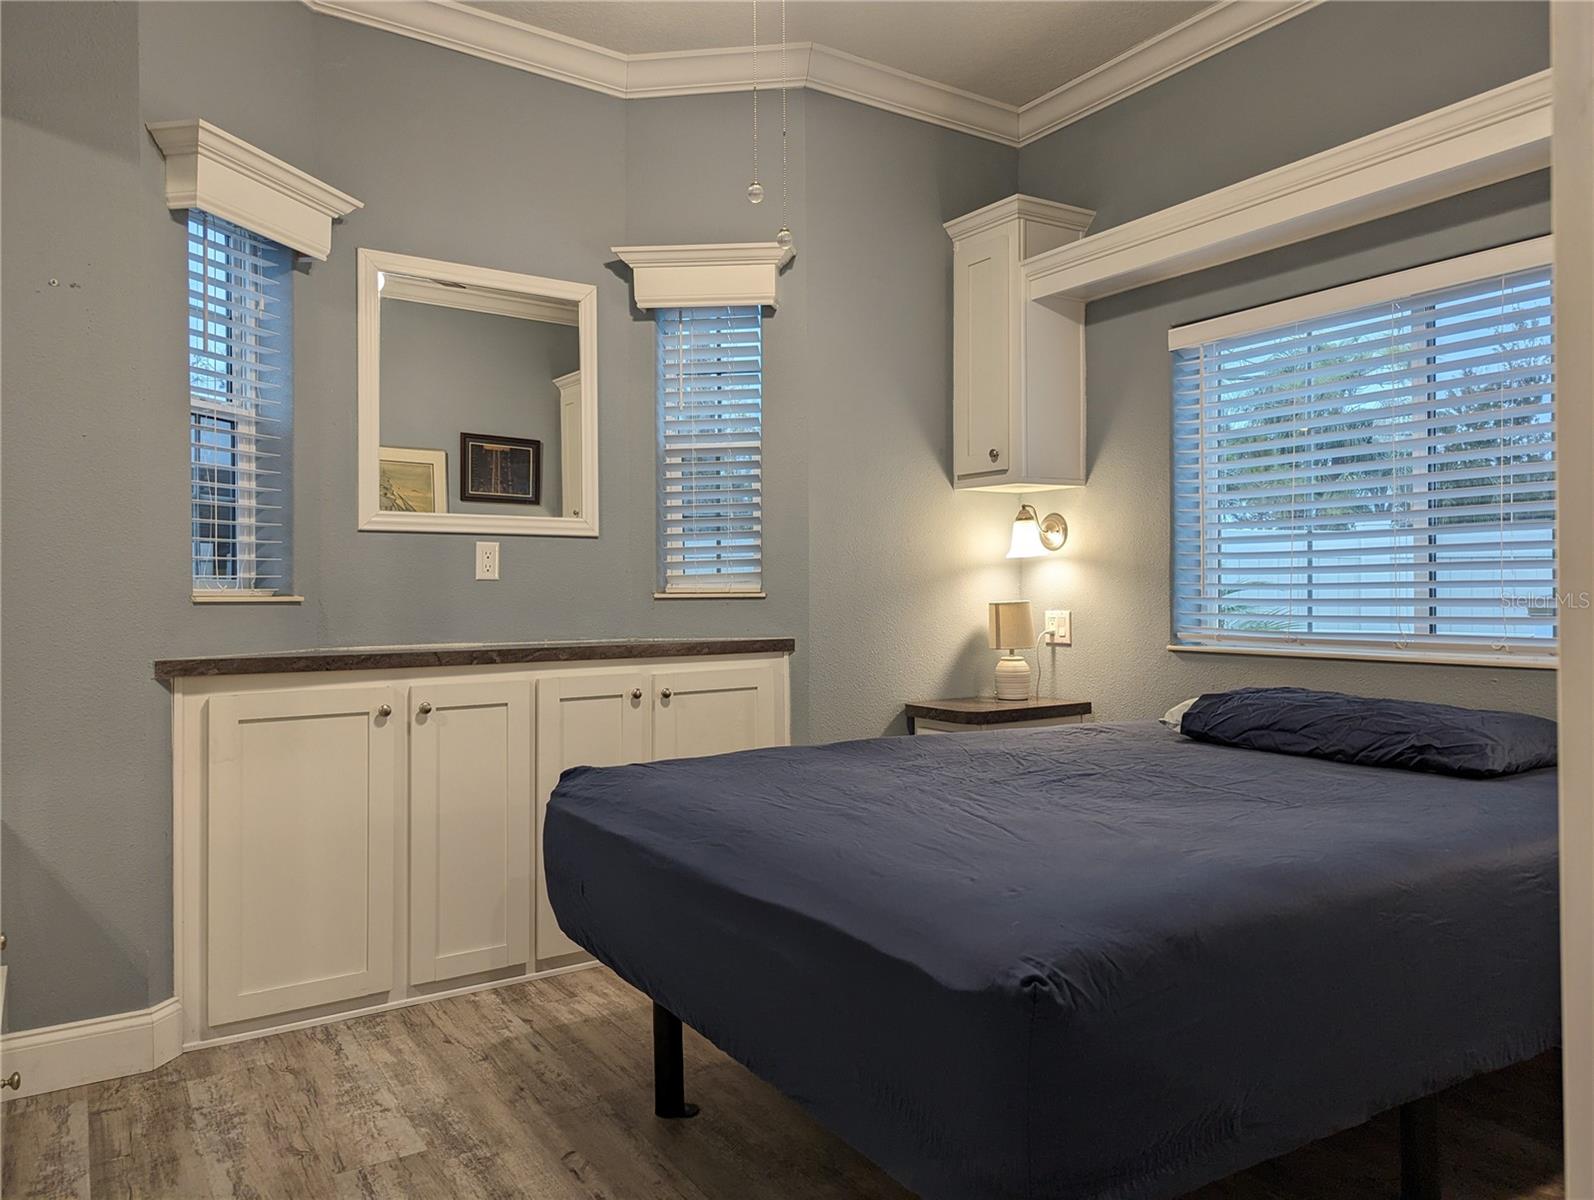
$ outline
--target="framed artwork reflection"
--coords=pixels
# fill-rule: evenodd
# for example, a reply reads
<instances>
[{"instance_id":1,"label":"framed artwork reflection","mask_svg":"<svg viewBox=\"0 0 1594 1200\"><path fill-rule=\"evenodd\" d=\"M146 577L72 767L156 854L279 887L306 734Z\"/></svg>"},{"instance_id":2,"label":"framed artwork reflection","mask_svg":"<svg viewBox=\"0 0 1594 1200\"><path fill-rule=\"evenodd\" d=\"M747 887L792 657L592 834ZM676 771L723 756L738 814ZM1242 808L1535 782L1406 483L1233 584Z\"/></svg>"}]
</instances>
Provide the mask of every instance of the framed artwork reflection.
<instances>
[{"instance_id":1,"label":"framed artwork reflection","mask_svg":"<svg viewBox=\"0 0 1594 1200\"><path fill-rule=\"evenodd\" d=\"M535 505L540 504L542 443L538 440L470 433L460 433L460 499L466 501L483 501Z\"/></svg>"},{"instance_id":2,"label":"framed artwork reflection","mask_svg":"<svg viewBox=\"0 0 1594 1200\"><path fill-rule=\"evenodd\" d=\"M379 453L379 497L381 511L439 513L447 511L447 474L446 451L382 446Z\"/></svg>"}]
</instances>

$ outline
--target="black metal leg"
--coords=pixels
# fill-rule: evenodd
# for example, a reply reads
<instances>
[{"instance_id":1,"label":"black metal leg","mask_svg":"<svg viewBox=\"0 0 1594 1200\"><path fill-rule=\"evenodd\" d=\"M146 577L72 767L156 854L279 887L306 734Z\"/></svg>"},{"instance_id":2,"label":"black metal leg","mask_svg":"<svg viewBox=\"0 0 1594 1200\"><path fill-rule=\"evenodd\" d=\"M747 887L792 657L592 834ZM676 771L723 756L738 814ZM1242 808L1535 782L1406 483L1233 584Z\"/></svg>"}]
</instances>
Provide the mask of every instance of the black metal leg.
<instances>
[{"instance_id":1,"label":"black metal leg","mask_svg":"<svg viewBox=\"0 0 1594 1200\"><path fill-rule=\"evenodd\" d=\"M1437 1099L1431 1096L1404 1105L1399 1109L1401 1157L1401 1200L1441 1200L1441 1189Z\"/></svg>"},{"instance_id":2,"label":"black metal leg","mask_svg":"<svg viewBox=\"0 0 1594 1200\"><path fill-rule=\"evenodd\" d=\"M698 1114L698 1106L686 1102L684 1096L683 1030L680 1019L655 1002L653 1006L653 1034L655 1089L655 1113L659 1118L674 1119L691 1118Z\"/></svg>"}]
</instances>

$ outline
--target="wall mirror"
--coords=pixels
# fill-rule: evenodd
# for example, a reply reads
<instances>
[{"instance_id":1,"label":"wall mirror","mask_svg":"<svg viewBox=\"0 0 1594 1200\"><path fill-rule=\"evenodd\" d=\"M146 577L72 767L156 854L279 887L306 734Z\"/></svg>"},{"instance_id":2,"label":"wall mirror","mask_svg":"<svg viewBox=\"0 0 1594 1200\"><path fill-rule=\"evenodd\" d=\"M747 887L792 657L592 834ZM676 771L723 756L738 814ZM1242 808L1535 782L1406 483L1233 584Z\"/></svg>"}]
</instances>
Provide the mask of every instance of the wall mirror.
<instances>
[{"instance_id":1,"label":"wall mirror","mask_svg":"<svg viewBox=\"0 0 1594 1200\"><path fill-rule=\"evenodd\" d=\"M358 255L359 420L358 463L359 528L365 530L591 537L598 535L598 475L595 286L361 248Z\"/></svg>"}]
</instances>

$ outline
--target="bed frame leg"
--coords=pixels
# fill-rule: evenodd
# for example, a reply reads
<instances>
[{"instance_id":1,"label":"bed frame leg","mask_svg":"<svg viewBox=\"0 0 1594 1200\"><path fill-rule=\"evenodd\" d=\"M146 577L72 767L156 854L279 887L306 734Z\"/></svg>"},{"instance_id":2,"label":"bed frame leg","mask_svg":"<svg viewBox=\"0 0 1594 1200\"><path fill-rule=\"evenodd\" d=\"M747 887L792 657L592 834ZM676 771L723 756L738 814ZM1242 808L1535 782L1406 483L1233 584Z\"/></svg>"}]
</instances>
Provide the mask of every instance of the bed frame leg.
<instances>
[{"instance_id":1,"label":"bed frame leg","mask_svg":"<svg viewBox=\"0 0 1594 1200\"><path fill-rule=\"evenodd\" d=\"M1437 1098L1430 1096L1402 1105L1399 1111L1401 1158L1401 1200L1441 1200L1441 1186Z\"/></svg>"},{"instance_id":2,"label":"bed frame leg","mask_svg":"<svg viewBox=\"0 0 1594 1200\"><path fill-rule=\"evenodd\" d=\"M684 1093L683 1028L679 1018L655 1002L653 1006L653 1029L655 1104L656 1116L667 1119L684 1119L696 1116L699 1110L697 1105L686 1102Z\"/></svg>"}]
</instances>

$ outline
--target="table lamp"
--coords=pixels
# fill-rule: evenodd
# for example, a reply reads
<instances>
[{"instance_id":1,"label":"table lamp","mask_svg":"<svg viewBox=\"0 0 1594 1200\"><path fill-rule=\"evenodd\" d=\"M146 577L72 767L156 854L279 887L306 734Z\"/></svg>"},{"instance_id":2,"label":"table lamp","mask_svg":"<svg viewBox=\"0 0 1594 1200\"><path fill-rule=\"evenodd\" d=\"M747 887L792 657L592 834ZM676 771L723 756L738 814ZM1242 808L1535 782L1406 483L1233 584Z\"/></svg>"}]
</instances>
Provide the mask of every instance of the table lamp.
<instances>
[{"instance_id":1,"label":"table lamp","mask_svg":"<svg viewBox=\"0 0 1594 1200\"><path fill-rule=\"evenodd\" d=\"M1028 663L1018 652L1017 648L1033 646L1035 639L1031 603L1027 601L991 602L988 606L988 644L990 648L1005 650L1006 654L998 662L995 673L996 695L999 700L1028 700L1030 695L1031 670Z\"/></svg>"}]
</instances>

